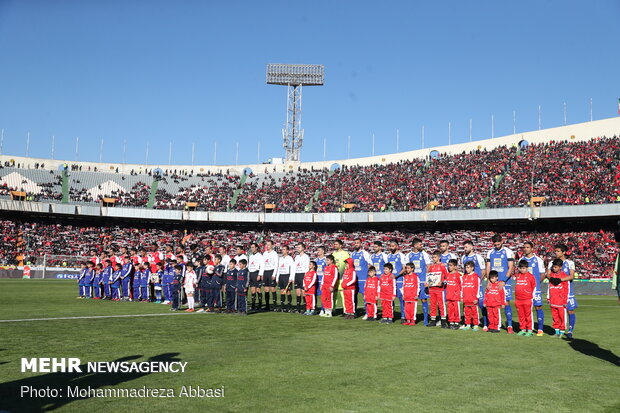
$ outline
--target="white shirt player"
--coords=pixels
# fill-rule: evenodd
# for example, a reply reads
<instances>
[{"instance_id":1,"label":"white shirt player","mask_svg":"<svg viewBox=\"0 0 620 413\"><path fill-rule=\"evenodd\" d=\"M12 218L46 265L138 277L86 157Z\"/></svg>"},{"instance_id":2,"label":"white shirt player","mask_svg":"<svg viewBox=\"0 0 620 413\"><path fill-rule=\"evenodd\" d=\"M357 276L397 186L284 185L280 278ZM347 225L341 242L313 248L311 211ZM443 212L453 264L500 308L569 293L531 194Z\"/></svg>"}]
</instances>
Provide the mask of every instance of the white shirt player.
<instances>
[{"instance_id":1,"label":"white shirt player","mask_svg":"<svg viewBox=\"0 0 620 413\"><path fill-rule=\"evenodd\" d=\"M229 266L229 263L231 259L229 255L226 254L222 256L221 265L223 265L227 270Z\"/></svg>"},{"instance_id":2,"label":"white shirt player","mask_svg":"<svg viewBox=\"0 0 620 413\"><path fill-rule=\"evenodd\" d=\"M191 271L187 271L184 278L183 285L186 292L187 293L191 293L194 291L197 281L197 277L194 271L193 270Z\"/></svg>"},{"instance_id":3,"label":"white shirt player","mask_svg":"<svg viewBox=\"0 0 620 413\"><path fill-rule=\"evenodd\" d=\"M278 263L277 274L275 274L276 280L278 283L280 276L286 276L290 277L295 265L293 258L289 255L285 256L280 256Z\"/></svg>"},{"instance_id":4,"label":"white shirt player","mask_svg":"<svg viewBox=\"0 0 620 413\"><path fill-rule=\"evenodd\" d=\"M262 276L264 271L268 271L277 269L278 264L278 260L279 258L277 253L275 250L265 251L263 254L263 266L261 272L258 274Z\"/></svg>"},{"instance_id":5,"label":"white shirt player","mask_svg":"<svg viewBox=\"0 0 620 413\"><path fill-rule=\"evenodd\" d=\"M295 265L295 273L301 273L305 275L306 272L308 272L309 268L310 257L306 254L305 253L303 254L299 254L295 257L294 261Z\"/></svg>"},{"instance_id":6,"label":"white shirt player","mask_svg":"<svg viewBox=\"0 0 620 413\"><path fill-rule=\"evenodd\" d=\"M263 271L263 256L261 253L257 252L257 253L251 255L249 259L248 266L248 271L251 272L257 272L262 273Z\"/></svg>"},{"instance_id":7,"label":"white shirt player","mask_svg":"<svg viewBox=\"0 0 620 413\"><path fill-rule=\"evenodd\" d=\"M239 265L239 261L242 259L245 259L247 261L248 259L246 254L236 255L234 258L236 261L235 269L240 269Z\"/></svg>"}]
</instances>

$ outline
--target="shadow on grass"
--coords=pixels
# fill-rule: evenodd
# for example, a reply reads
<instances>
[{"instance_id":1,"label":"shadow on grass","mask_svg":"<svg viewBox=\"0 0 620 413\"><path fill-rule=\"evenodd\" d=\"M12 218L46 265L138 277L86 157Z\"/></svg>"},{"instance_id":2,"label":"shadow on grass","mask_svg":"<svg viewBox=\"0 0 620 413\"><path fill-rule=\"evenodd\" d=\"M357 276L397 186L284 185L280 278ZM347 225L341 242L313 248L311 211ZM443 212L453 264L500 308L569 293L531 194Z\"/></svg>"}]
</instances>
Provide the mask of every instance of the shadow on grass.
<instances>
[{"instance_id":1,"label":"shadow on grass","mask_svg":"<svg viewBox=\"0 0 620 413\"><path fill-rule=\"evenodd\" d=\"M620 366L620 358L616 354L609 350L602 348L595 343L587 340L579 339L568 339L564 339L569 342L570 347L579 352L583 354L588 356L597 358L601 360L606 361L616 366Z\"/></svg>"},{"instance_id":2,"label":"shadow on grass","mask_svg":"<svg viewBox=\"0 0 620 413\"><path fill-rule=\"evenodd\" d=\"M83 373L51 373L8 382L0 384L0 411L17 412L37 412L52 411L81 398L82 397L68 397L67 392L67 387L72 387L97 389L105 387L112 387L151 374L139 372L125 373L88 373L86 363L79 366ZM22 399L21 394L22 386L37 389L58 389L63 397L30 397L26 394ZM176 357L180 353L165 353L149 358L146 362L168 362L181 361ZM143 355L133 355L114 360L114 362L127 362L141 358Z\"/></svg>"}]
</instances>

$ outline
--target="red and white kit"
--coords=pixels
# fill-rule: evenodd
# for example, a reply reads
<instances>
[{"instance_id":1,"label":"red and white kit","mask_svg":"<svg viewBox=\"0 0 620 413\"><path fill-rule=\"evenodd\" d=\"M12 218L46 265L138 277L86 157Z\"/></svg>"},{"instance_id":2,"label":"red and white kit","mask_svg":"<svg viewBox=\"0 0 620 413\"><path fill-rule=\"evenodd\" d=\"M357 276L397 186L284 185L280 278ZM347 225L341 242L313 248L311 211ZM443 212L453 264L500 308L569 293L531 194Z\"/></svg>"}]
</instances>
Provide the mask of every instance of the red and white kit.
<instances>
[{"instance_id":1,"label":"red and white kit","mask_svg":"<svg viewBox=\"0 0 620 413\"><path fill-rule=\"evenodd\" d=\"M536 287L536 281L534 277L530 272L522 273L518 272L515 276L515 303L518 313L519 322L521 330L533 330L534 328L532 313L533 298Z\"/></svg>"},{"instance_id":2,"label":"red and white kit","mask_svg":"<svg viewBox=\"0 0 620 413\"><path fill-rule=\"evenodd\" d=\"M382 310L382 314L383 318L393 318L393 301L396 294L396 282L392 274L382 274L379 285L380 286L379 295L381 300Z\"/></svg>"},{"instance_id":3,"label":"red and white kit","mask_svg":"<svg viewBox=\"0 0 620 413\"><path fill-rule=\"evenodd\" d=\"M500 311L501 307L506 305L505 295L505 291L503 287L500 287L499 281L494 283L489 283L485 292L484 303L487 309L488 323L488 328L492 330L499 330L501 323L501 313Z\"/></svg>"},{"instance_id":4,"label":"red and white kit","mask_svg":"<svg viewBox=\"0 0 620 413\"><path fill-rule=\"evenodd\" d=\"M437 313L437 308L439 305L439 310L441 318L445 318L446 314L446 309L444 297L444 287L445 277L448 273L446 268L444 264L433 264L428 267L427 276L432 275L439 275L441 286L429 287L430 303L430 313L431 317L436 317Z\"/></svg>"},{"instance_id":5,"label":"red and white kit","mask_svg":"<svg viewBox=\"0 0 620 413\"><path fill-rule=\"evenodd\" d=\"M379 292L379 278L375 276L373 277L369 277L367 278L364 290L364 299L366 303L366 314L368 318L377 318L377 303Z\"/></svg>"},{"instance_id":6,"label":"red and white kit","mask_svg":"<svg viewBox=\"0 0 620 413\"><path fill-rule=\"evenodd\" d=\"M306 311L311 311L315 310L316 304L316 297L317 275L315 271L308 271L304 276L304 290L306 306Z\"/></svg>"},{"instance_id":7,"label":"red and white kit","mask_svg":"<svg viewBox=\"0 0 620 413\"><path fill-rule=\"evenodd\" d=\"M416 315L417 311L417 304L419 288L419 279L417 273L412 273L410 274L404 274L403 281L402 294L404 302L404 309L405 319L409 322L415 324Z\"/></svg>"},{"instance_id":8,"label":"red and white kit","mask_svg":"<svg viewBox=\"0 0 620 413\"><path fill-rule=\"evenodd\" d=\"M466 325L478 325L480 320L478 310L478 303L480 292L480 276L476 273L472 273L470 274L463 274L461 281L462 291L461 291L464 310L464 321Z\"/></svg>"},{"instance_id":9,"label":"red and white kit","mask_svg":"<svg viewBox=\"0 0 620 413\"><path fill-rule=\"evenodd\" d=\"M329 290L334 287L338 278L338 268L334 265L329 265L324 268L323 278L322 282L321 291L321 295L322 305L325 310L332 310L333 304L333 292Z\"/></svg>"},{"instance_id":10,"label":"red and white kit","mask_svg":"<svg viewBox=\"0 0 620 413\"><path fill-rule=\"evenodd\" d=\"M566 321L567 323L566 308L568 301L569 285L569 281L564 281L555 286L549 283L548 295L548 299L551 309L553 320L553 328L556 329L562 330L567 328ZM556 274L552 272L551 277L562 278L567 276L565 273L561 272Z\"/></svg>"},{"instance_id":11,"label":"red and white kit","mask_svg":"<svg viewBox=\"0 0 620 413\"><path fill-rule=\"evenodd\" d=\"M461 319L460 303L461 297L461 275L458 271L453 273L448 273L445 277L445 296L447 304L448 316L448 322L453 323L460 323Z\"/></svg>"},{"instance_id":12,"label":"red and white kit","mask_svg":"<svg viewBox=\"0 0 620 413\"><path fill-rule=\"evenodd\" d=\"M354 267L354 262L352 258L347 258L345 261L346 267L344 271L341 286L344 299L344 314L355 314L355 298L356 294L357 278L356 273Z\"/></svg>"}]
</instances>

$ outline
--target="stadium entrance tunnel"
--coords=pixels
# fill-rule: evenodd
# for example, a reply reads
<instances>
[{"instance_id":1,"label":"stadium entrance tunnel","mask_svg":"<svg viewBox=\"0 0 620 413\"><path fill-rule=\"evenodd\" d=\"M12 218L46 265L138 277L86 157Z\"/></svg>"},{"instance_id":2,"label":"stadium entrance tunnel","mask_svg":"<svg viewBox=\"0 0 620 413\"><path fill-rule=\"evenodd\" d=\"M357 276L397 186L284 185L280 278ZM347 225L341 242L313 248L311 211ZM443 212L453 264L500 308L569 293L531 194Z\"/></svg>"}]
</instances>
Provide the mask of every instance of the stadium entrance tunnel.
<instances>
[{"instance_id":1,"label":"stadium entrance tunnel","mask_svg":"<svg viewBox=\"0 0 620 413\"><path fill-rule=\"evenodd\" d=\"M247 175L248 176L252 174L253 172L251 168L247 167L243 170L243 175Z\"/></svg>"},{"instance_id":2,"label":"stadium entrance tunnel","mask_svg":"<svg viewBox=\"0 0 620 413\"><path fill-rule=\"evenodd\" d=\"M530 143L526 140L520 140L518 144L521 149L525 149L529 144Z\"/></svg>"},{"instance_id":3,"label":"stadium entrance tunnel","mask_svg":"<svg viewBox=\"0 0 620 413\"><path fill-rule=\"evenodd\" d=\"M440 151L434 150L432 151L431 151L429 155L430 157L430 159L435 159L439 157L439 152Z\"/></svg>"},{"instance_id":4,"label":"stadium entrance tunnel","mask_svg":"<svg viewBox=\"0 0 620 413\"><path fill-rule=\"evenodd\" d=\"M335 171L341 168L341 165L337 163L335 163L330 166L330 171Z\"/></svg>"}]
</instances>

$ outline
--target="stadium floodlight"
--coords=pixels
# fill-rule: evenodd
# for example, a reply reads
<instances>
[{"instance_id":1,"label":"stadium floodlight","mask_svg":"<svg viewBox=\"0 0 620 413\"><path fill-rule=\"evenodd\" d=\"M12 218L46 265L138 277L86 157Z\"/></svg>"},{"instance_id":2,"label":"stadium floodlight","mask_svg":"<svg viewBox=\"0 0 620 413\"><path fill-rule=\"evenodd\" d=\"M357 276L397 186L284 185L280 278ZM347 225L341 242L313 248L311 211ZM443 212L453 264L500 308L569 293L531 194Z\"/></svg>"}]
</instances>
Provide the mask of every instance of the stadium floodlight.
<instances>
[{"instance_id":1,"label":"stadium floodlight","mask_svg":"<svg viewBox=\"0 0 620 413\"><path fill-rule=\"evenodd\" d=\"M282 131L283 137L283 143L286 153L286 161L300 161L300 152L303 142L303 135L304 131L301 127L301 120L302 86L322 86L324 83L324 65L302 64L268 64L266 75L267 84L284 85L288 87L287 102L287 118L285 127Z\"/></svg>"}]
</instances>

